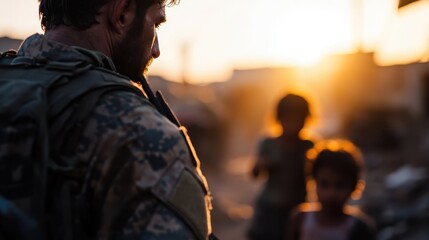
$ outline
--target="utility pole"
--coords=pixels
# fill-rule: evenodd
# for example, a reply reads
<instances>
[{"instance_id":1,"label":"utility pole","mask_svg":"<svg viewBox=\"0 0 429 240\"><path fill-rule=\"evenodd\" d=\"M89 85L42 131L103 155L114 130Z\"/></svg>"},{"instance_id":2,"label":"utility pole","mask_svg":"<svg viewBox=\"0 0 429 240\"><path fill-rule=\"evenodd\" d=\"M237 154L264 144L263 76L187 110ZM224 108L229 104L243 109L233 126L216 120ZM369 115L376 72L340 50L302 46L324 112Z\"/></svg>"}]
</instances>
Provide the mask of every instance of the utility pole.
<instances>
[{"instance_id":1,"label":"utility pole","mask_svg":"<svg viewBox=\"0 0 429 240\"><path fill-rule=\"evenodd\" d=\"M188 75L189 67L189 43L185 41L186 42L183 42L181 47L182 69L182 82L184 85L188 85L189 83Z\"/></svg>"}]
</instances>

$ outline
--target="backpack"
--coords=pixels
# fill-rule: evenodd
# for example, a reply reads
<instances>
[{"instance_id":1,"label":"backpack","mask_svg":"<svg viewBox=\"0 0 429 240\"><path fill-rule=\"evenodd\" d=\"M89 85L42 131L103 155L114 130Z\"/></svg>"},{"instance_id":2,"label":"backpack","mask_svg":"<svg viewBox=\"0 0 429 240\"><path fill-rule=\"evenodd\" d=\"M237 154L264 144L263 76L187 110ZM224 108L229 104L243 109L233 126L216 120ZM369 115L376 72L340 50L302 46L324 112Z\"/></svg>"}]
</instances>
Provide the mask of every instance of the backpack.
<instances>
[{"instance_id":1,"label":"backpack","mask_svg":"<svg viewBox=\"0 0 429 240\"><path fill-rule=\"evenodd\" d=\"M134 87L123 77L116 77L112 78L100 77L104 73L102 69L83 61L69 62L42 61L37 59L19 56L13 51L8 51L0 55L0 195L12 202L25 214L35 220L46 235L58 239L85 239L85 234L81 231L85 212L84 202L79 184L83 176L78 171L73 160L73 153L77 145L79 135L86 119L89 115L100 97L105 93L112 90L127 90L142 95L141 91ZM50 184L54 182L54 187L48 188L47 182L48 176ZM51 144L51 139L55 140L55 144Z\"/></svg>"},{"instance_id":2,"label":"backpack","mask_svg":"<svg viewBox=\"0 0 429 240\"><path fill-rule=\"evenodd\" d=\"M109 91L129 91L148 99L157 110L179 128L187 144L195 167L199 167L199 162L185 129L179 122L160 92L153 93L143 76L138 79L144 91L132 86L127 78L119 74L83 61L67 62L46 61L27 57L17 56L15 52L6 52L0 56L0 195L11 201L39 224L39 227L48 239L79 240L92 239L95 235L85 191L82 187L83 174L77 166L73 154L86 121L101 96ZM210 196L206 181L193 171L184 171L174 188L170 190L177 194L166 195L166 192L156 190L164 189L163 182L170 178L169 171L151 192L161 201L182 217L199 239L204 239L210 229L208 228L209 214L206 208L211 209ZM209 239L217 239L212 233ZM186 197L196 195L192 200ZM52 139L55 143L51 144Z\"/></svg>"}]
</instances>

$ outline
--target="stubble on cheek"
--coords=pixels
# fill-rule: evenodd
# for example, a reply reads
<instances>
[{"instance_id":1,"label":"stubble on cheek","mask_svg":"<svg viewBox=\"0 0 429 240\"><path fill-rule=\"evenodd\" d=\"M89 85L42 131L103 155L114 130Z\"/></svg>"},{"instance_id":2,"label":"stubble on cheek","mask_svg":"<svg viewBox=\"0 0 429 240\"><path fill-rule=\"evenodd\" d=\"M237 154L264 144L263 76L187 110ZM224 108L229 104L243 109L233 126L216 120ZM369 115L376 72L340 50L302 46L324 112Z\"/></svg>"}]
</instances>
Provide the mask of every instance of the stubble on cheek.
<instances>
[{"instance_id":1,"label":"stubble on cheek","mask_svg":"<svg viewBox=\"0 0 429 240\"><path fill-rule=\"evenodd\" d=\"M144 66L143 75L146 77L148 77L148 74L149 68L153 61L153 58L149 58L149 61L148 59Z\"/></svg>"},{"instance_id":2,"label":"stubble on cheek","mask_svg":"<svg viewBox=\"0 0 429 240\"><path fill-rule=\"evenodd\" d=\"M116 47L116 52L115 56L113 60L119 73L120 73L132 79L137 79L142 73L144 69L144 58L143 54L144 50L144 47L139 40L139 36L134 32L130 30L121 42L118 43Z\"/></svg>"}]
</instances>

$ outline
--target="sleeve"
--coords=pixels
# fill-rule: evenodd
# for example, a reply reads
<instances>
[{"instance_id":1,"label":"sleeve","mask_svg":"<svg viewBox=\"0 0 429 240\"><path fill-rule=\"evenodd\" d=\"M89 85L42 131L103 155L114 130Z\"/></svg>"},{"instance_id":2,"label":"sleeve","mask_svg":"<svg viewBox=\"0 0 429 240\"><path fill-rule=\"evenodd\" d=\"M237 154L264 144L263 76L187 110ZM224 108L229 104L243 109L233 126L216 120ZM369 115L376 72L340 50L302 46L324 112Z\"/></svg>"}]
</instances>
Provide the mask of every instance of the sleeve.
<instances>
[{"instance_id":1,"label":"sleeve","mask_svg":"<svg viewBox=\"0 0 429 240\"><path fill-rule=\"evenodd\" d=\"M122 230L122 234L116 239L136 239L159 240L181 239L188 240L193 240L195 237L186 224L172 211L168 207L154 199L145 203L141 203L134 212L131 218L130 217ZM152 202L152 206L148 207Z\"/></svg>"},{"instance_id":2,"label":"sleeve","mask_svg":"<svg viewBox=\"0 0 429 240\"><path fill-rule=\"evenodd\" d=\"M89 173L86 181L89 200L94 217L97 239L195 239L194 235L183 219L156 197L151 190L159 181L168 168L178 161L190 163L191 159L185 142L177 127L169 122L162 116L148 103L136 97L130 97L127 92L125 96L119 95L112 95L103 99L102 103L96 107L84 133L81 155L82 159L89 159Z\"/></svg>"},{"instance_id":3,"label":"sleeve","mask_svg":"<svg viewBox=\"0 0 429 240\"><path fill-rule=\"evenodd\" d=\"M264 139L259 143L258 148L258 150L255 163L253 168L252 171L253 176L257 177L261 171L266 171L270 168L272 164L270 160L270 148L269 139Z\"/></svg>"}]
</instances>

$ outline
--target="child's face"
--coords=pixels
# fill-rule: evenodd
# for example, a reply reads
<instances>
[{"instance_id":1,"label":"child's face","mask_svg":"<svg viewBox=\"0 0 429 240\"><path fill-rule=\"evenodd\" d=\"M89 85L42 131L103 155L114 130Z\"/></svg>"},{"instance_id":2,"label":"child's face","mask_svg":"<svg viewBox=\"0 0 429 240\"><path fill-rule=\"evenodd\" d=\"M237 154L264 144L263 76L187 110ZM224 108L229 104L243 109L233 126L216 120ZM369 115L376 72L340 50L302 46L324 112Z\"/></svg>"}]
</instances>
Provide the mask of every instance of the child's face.
<instances>
[{"instance_id":1,"label":"child's face","mask_svg":"<svg viewBox=\"0 0 429 240\"><path fill-rule=\"evenodd\" d=\"M321 167L318 171L315 177L317 189L318 198L324 210L335 213L343 210L344 205L349 198L354 189L350 180L346 175L328 167Z\"/></svg>"},{"instance_id":2,"label":"child's face","mask_svg":"<svg viewBox=\"0 0 429 240\"><path fill-rule=\"evenodd\" d=\"M289 115L282 116L280 120L283 130L283 132L291 134L298 134L303 127L305 123L307 116L306 116L299 114L287 114Z\"/></svg>"}]
</instances>

